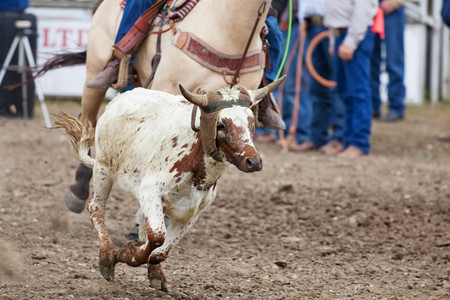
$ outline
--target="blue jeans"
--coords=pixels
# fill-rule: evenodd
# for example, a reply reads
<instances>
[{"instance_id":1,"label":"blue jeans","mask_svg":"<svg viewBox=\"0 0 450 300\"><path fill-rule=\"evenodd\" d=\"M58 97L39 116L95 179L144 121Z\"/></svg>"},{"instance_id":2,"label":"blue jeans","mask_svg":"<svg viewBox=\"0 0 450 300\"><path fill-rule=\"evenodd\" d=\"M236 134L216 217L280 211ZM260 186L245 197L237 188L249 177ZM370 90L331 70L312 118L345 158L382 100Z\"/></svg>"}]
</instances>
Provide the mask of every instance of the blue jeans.
<instances>
[{"instance_id":1,"label":"blue jeans","mask_svg":"<svg viewBox=\"0 0 450 300\"><path fill-rule=\"evenodd\" d=\"M387 87L389 111L403 117L405 110L405 106L404 101L406 93L406 89L404 83L404 32L406 17L404 7L400 6L399 8L390 14L385 16L385 38L384 43L386 51L386 70L389 76L389 82ZM381 52L383 42L377 34L375 37L374 48L371 61L371 83L372 97L373 113L378 115L381 111L380 83L381 61L382 61Z\"/></svg>"},{"instance_id":2,"label":"blue jeans","mask_svg":"<svg viewBox=\"0 0 450 300\"><path fill-rule=\"evenodd\" d=\"M270 71L265 70L264 74L269 84L274 81L281 61L284 48L283 47L283 35L278 25L277 18L272 16L267 16L266 20L266 24L268 28L269 32L266 38L269 44L270 66Z\"/></svg>"},{"instance_id":3,"label":"blue jeans","mask_svg":"<svg viewBox=\"0 0 450 300\"><path fill-rule=\"evenodd\" d=\"M139 17L150 7L154 4L155 0L127 0L124 9L123 14L118 30L116 37L115 43L119 42L132 27Z\"/></svg>"},{"instance_id":4,"label":"blue jeans","mask_svg":"<svg viewBox=\"0 0 450 300\"><path fill-rule=\"evenodd\" d=\"M308 91L313 103L312 113L312 120L310 134L311 141L318 147L322 146L332 140L342 142L344 130L344 108L342 100L338 96L336 88L327 88L321 84L311 76L310 86ZM336 80L333 57L329 53L329 39L323 39L317 46L312 55L312 62L317 72L323 77L330 80ZM322 32L328 29L324 26L319 26L309 22L308 25L308 33L305 42L305 52L309 45L312 39ZM329 128L332 128L332 135L329 134Z\"/></svg>"},{"instance_id":5,"label":"blue jeans","mask_svg":"<svg viewBox=\"0 0 450 300\"><path fill-rule=\"evenodd\" d=\"M29 0L2 0L0 3L0 10L9 10L22 11L29 7Z\"/></svg>"},{"instance_id":6,"label":"blue jeans","mask_svg":"<svg viewBox=\"0 0 450 300\"><path fill-rule=\"evenodd\" d=\"M366 35L357 48L351 61L343 61L338 56L338 49L346 36L345 32L336 38L335 52L334 56L337 69L337 86L338 94L344 102L345 110L344 147L353 146L361 150L367 155L370 151L370 140L372 113L371 92L369 87L370 69L370 58L373 52L374 36L369 27Z\"/></svg>"},{"instance_id":7,"label":"blue jeans","mask_svg":"<svg viewBox=\"0 0 450 300\"><path fill-rule=\"evenodd\" d=\"M297 142L301 143L309 140L310 129L312 116L312 102L307 92L309 81L307 69L303 65L302 72L302 77L300 93L300 101L298 115L298 121L295 135ZM296 87L296 80L298 53L298 49L294 49L296 52L293 60L290 65L286 65L285 68L288 68L287 76L285 80L282 97L283 102L282 107L283 115L283 119L286 125L285 136L287 134L291 124L292 116L292 111L294 106ZM290 41L288 50L290 54L293 49L292 49L299 34L299 23L295 21L292 25ZM283 49L287 42L287 31L282 31L284 40ZM274 91L274 97L278 97L279 88Z\"/></svg>"}]
</instances>

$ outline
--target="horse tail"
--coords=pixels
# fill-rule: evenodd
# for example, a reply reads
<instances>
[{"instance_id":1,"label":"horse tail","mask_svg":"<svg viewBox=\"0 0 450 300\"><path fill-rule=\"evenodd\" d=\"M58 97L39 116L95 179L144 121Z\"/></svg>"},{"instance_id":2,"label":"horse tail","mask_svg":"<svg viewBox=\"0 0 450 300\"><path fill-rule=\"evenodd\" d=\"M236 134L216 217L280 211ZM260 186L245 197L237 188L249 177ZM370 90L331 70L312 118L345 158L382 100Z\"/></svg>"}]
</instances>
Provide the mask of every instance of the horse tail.
<instances>
[{"instance_id":1,"label":"horse tail","mask_svg":"<svg viewBox=\"0 0 450 300\"><path fill-rule=\"evenodd\" d=\"M86 121L84 125L77 118L73 117L66 113L62 112L59 114L54 116L56 117L55 126L54 128L64 128L69 136L72 145L75 153L77 157L82 163L88 167L92 168L96 160L89 156L89 148L91 148L94 143L95 139L95 131L92 125L89 121Z\"/></svg>"},{"instance_id":2,"label":"horse tail","mask_svg":"<svg viewBox=\"0 0 450 300\"><path fill-rule=\"evenodd\" d=\"M86 64L86 56L87 50L80 52L68 53L58 54L48 60L38 71L33 77L36 78L43 75L47 72L53 69L71 66L82 64Z\"/></svg>"}]
</instances>

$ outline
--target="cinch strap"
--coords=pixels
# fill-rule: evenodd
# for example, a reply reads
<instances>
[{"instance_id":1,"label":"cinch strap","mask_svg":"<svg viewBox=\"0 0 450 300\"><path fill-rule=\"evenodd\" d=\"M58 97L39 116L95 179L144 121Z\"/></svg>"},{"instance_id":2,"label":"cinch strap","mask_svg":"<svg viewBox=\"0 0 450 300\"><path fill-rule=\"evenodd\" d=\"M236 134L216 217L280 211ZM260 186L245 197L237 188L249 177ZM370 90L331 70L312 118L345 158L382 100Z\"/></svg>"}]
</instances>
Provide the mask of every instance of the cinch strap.
<instances>
[{"instance_id":1,"label":"cinch strap","mask_svg":"<svg viewBox=\"0 0 450 300\"><path fill-rule=\"evenodd\" d=\"M220 101L208 104L200 108L207 114L209 114L225 108L230 108L234 106L240 106L250 108L253 102L249 100L243 99L239 99L235 100L225 101Z\"/></svg>"}]
</instances>

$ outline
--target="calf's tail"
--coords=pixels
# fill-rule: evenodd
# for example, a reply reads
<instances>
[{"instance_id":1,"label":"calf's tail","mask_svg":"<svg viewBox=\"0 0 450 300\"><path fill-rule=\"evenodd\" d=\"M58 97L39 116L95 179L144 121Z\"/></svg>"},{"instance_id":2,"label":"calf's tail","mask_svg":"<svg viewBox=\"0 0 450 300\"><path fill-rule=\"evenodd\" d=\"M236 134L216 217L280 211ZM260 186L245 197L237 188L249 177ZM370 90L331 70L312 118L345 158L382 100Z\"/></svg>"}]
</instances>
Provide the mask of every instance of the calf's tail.
<instances>
[{"instance_id":1,"label":"calf's tail","mask_svg":"<svg viewBox=\"0 0 450 300\"><path fill-rule=\"evenodd\" d=\"M69 136L72 145L75 153L78 158L82 163L88 167L92 168L96 160L89 156L89 148L91 148L94 143L95 139L95 131L91 123L87 121L84 125L77 118L73 117L66 113L62 112L54 117L56 117L55 124L55 128L64 128Z\"/></svg>"}]
</instances>

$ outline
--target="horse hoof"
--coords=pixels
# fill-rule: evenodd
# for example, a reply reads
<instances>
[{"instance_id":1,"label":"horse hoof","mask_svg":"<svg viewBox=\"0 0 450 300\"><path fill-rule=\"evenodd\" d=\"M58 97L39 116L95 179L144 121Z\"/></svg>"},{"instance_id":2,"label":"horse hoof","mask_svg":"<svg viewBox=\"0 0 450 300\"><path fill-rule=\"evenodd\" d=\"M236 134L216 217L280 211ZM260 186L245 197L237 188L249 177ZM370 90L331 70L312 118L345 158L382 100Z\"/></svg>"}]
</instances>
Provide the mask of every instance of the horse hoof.
<instances>
[{"instance_id":1,"label":"horse hoof","mask_svg":"<svg viewBox=\"0 0 450 300\"><path fill-rule=\"evenodd\" d=\"M82 212L85 208L86 204L86 200L82 200L77 197L70 191L64 196L65 203L67 207L71 212L78 213L78 214Z\"/></svg>"}]
</instances>

